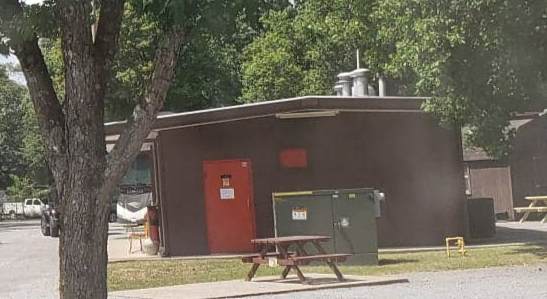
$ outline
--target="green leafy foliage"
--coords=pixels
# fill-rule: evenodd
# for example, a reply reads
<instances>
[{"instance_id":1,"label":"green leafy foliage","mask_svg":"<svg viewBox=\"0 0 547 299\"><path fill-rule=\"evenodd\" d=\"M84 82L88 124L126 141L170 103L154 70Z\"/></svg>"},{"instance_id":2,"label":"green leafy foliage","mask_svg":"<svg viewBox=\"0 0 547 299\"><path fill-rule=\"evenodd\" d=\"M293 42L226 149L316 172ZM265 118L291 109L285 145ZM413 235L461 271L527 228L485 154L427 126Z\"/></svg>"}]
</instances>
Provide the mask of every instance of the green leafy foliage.
<instances>
[{"instance_id":1,"label":"green leafy foliage","mask_svg":"<svg viewBox=\"0 0 547 299\"><path fill-rule=\"evenodd\" d=\"M545 74L547 31L547 4L543 1L522 1L514 2L495 0L451 1L417 1L400 0L396 1L381 1L376 14L378 20L381 24L380 37L384 43L393 45L386 68L391 76L407 74L415 78L415 94L434 96L423 108L435 113L443 123L459 123L468 127L467 141L469 145L482 147L495 157L501 158L507 156L513 131L507 127L512 116L518 112L543 110L545 103Z\"/></svg>"},{"instance_id":2,"label":"green leafy foliage","mask_svg":"<svg viewBox=\"0 0 547 299\"><path fill-rule=\"evenodd\" d=\"M58 18L55 14L56 12L55 8L56 4L56 0L45 0L41 3L30 5L22 3L23 14L19 14L19 1L4 0L0 0L0 54L7 54L10 48L10 44L34 37L37 33L39 37L51 37L58 34Z\"/></svg>"},{"instance_id":3,"label":"green leafy foliage","mask_svg":"<svg viewBox=\"0 0 547 299\"><path fill-rule=\"evenodd\" d=\"M23 103L24 114L23 123L25 132L23 133L22 147L21 151L25 162L25 171L24 176L29 179L35 184L43 186L52 184L52 180L47 163L46 151L34 110L30 99L27 97Z\"/></svg>"},{"instance_id":4,"label":"green leafy foliage","mask_svg":"<svg viewBox=\"0 0 547 299\"><path fill-rule=\"evenodd\" d=\"M125 119L132 111L139 98L144 95L147 81L152 72L153 68L152 62L154 54L154 50L161 37L162 32L157 22L148 14L141 14L130 4L126 4L123 20L120 33L118 52L113 67L114 76L111 81L109 87L111 92L107 95L105 116L107 120Z\"/></svg>"},{"instance_id":5,"label":"green leafy foliage","mask_svg":"<svg viewBox=\"0 0 547 299\"><path fill-rule=\"evenodd\" d=\"M198 15L195 21L200 22L187 32L189 41L179 57L177 67L177 74L164 105L165 110L176 112L201 109L234 104L241 91L241 58L243 49L262 29L262 25L258 20L260 14L270 10L288 6L288 1L279 0L257 1L215 1L201 2L193 13ZM147 82L153 69L154 51L162 36L164 27L171 25L163 17L162 7L172 14L173 10L164 8L167 2L181 4L185 1L128 1L125 6L124 16L119 41L119 49L113 66L114 76L109 84L110 91L106 97L105 117L107 121L125 119L132 111L137 102L144 94ZM60 38L51 33L52 38L41 40L40 44L45 54L46 61L58 95L62 100L64 92L64 71ZM168 15L167 19L174 18Z\"/></svg>"},{"instance_id":6,"label":"green leafy foliage","mask_svg":"<svg viewBox=\"0 0 547 299\"><path fill-rule=\"evenodd\" d=\"M15 183L12 178L19 178L32 181L36 183L44 184L48 184L48 177L47 168L43 145L33 108L26 89L14 82L9 80L4 69L0 66L0 183L0 189L3 189Z\"/></svg>"},{"instance_id":7,"label":"green leafy foliage","mask_svg":"<svg viewBox=\"0 0 547 299\"><path fill-rule=\"evenodd\" d=\"M371 17L376 1L354 0L311 0L298 3L281 11L272 11L261 19L267 31L246 48L242 74L243 86L241 101L246 102L262 101L301 95L320 94L331 94L337 73L355 68L356 64L355 50L361 49L367 65L378 65L376 49L372 45L375 40L376 27L372 22Z\"/></svg>"},{"instance_id":8,"label":"green leafy foliage","mask_svg":"<svg viewBox=\"0 0 547 299\"><path fill-rule=\"evenodd\" d=\"M178 71L174 83L169 92L164 108L169 111L187 111L219 106L231 105L240 93L239 65L240 51L238 45L232 41L207 33L203 33L195 38L193 43L189 45L179 59Z\"/></svg>"},{"instance_id":9,"label":"green leafy foliage","mask_svg":"<svg viewBox=\"0 0 547 299\"><path fill-rule=\"evenodd\" d=\"M247 43L248 37L253 31L249 29L250 25L237 18L226 24L226 27L237 26L230 29L222 28L198 27L189 34L190 41L178 58L177 74L164 105L165 109L173 112L201 109L213 106L219 106L232 104L234 99L238 97L240 88L239 79L239 58L242 47ZM127 4L120 39L120 48L114 65L115 77L111 83L111 94L107 100L107 119L124 119L132 110L137 100L144 95L145 85L153 69L152 61L155 47L161 36L161 23L148 14L139 14L137 9ZM242 16L233 16L239 18Z\"/></svg>"},{"instance_id":10,"label":"green leafy foliage","mask_svg":"<svg viewBox=\"0 0 547 299\"><path fill-rule=\"evenodd\" d=\"M13 175L10 176L12 183L7 189L7 193L11 201L21 202L29 198L39 198L46 202L48 201L49 194L50 192L46 185L41 187L33 183L31 179L27 177L20 177Z\"/></svg>"},{"instance_id":11,"label":"green leafy foliage","mask_svg":"<svg viewBox=\"0 0 547 299\"><path fill-rule=\"evenodd\" d=\"M21 150L23 142L23 137L25 132L24 121L24 112L23 103L27 96L24 88L9 80L7 76L4 68L0 66L0 159L0 189L3 189L9 185L10 181L9 174L23 174L25 166L24 156Z\"/></svg>"},{"instance_id":12,"label":"green leafy foliage","mask_svg":"<svg viewBox=\"0 0 547 299\"><path fill-rule=\"evenodd\" d=\"M45 53L44 58L50 74L56 93L61 101L64 97L65 92L64 83L64 66L61 47L61 40L57 37L53 37L51 38L45 38L41 39L39 44L41 49Z\"/></svg>"},{"instance_id":13,"label":"green leafy foliage","mask_svg":"<svg viewBox=\"0 0 547 299\"><path fill-rule=\"evenodd\" d=\"M130 3L136 10L139 14L146 14L157 22L162 28L174 25L185 27L191 27L196 29L219 33L228 33L236 28L234 21L239 17L243 16L243 20L248 23L257 23L260 16L271 9L278 9L283 8L289 5L289 0L210 0L206 1L184 0L131 0Z\"/></svg>"}]
</instances>

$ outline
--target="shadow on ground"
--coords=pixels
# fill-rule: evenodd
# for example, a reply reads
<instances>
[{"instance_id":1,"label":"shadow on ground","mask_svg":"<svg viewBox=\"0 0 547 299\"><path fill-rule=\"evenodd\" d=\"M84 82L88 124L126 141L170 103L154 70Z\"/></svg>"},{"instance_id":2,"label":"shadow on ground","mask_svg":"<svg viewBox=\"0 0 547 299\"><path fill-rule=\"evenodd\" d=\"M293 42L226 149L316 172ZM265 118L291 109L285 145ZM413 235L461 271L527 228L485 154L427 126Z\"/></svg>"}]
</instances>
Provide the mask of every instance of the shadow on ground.
<instances>
[{"instance_id":1,"label":"shadow on ground","mask_svg":"<svg viewBox=\"0 0 547 299\"><path fill-rule=\"evenodd\" d=\"M496 232L495 236L491 238L473 239L470 240L469 244L473 245L484 244L500 244L515 243L538 244L547 244L547 223L533 222L517 223L519 222L498 222L496 225Z\"/></svg>"},{"instance_id":2,"label":"shadow on ground","mask_svg":"<svg viewBox=\"0 0 547 299\"><path fill-rule=\"evenodd\" d=\"M542 259L547 259L547 243L542 243L544 244L534 244L540 249L536 248L521 248L515 249L510 253L508 254L532 254L541 258Z\"/></svg>"},{"instance_id":3,"label":"shadow on ground","mask_svg":"<svg viewBox=\"0 0 547 299\"><path fill-rule=\"evenodd\" d=\"M319 278L313 277L307 277L306 285L323 285L338 284L341 282L336 279L337 278L323 277ZM263 279L259 281L264 282L273 282L287 284L301 284L303 283L299 280L295 278L281 279L271 278L273 279ZM345 279L344 282L357 282L361 280L349 279Z\"/></svg>"}]
</instances>

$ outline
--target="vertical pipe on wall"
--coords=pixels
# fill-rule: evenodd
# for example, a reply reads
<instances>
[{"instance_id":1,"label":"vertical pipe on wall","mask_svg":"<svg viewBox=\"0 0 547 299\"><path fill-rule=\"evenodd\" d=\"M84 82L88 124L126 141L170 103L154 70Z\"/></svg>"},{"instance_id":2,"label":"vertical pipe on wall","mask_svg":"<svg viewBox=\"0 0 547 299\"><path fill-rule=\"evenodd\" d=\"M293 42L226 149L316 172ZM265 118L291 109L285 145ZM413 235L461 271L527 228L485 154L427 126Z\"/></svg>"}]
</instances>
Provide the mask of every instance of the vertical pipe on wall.
<instances>
[{"instance_id":1,"label":"vertical pipe on wall","mask_svg":"<svg viewBox=\"0 0 547 299\"><path fill-rule=\"evenodd\" d=\"M160 141L162 136L158 135L154 140L153 151L156 172L154 176L157 181L157 186L156 188L157 192L156 196L157 196L156 200L158 204L159 211L160 231L160 243L159 254L163 257L170 255L170 243L168 231L167 210L166 204L167 206L166 198L164 195L165 187L163 179L164 170L163 167L163 157L161 145Z\"/></svg>"}]
</instances>

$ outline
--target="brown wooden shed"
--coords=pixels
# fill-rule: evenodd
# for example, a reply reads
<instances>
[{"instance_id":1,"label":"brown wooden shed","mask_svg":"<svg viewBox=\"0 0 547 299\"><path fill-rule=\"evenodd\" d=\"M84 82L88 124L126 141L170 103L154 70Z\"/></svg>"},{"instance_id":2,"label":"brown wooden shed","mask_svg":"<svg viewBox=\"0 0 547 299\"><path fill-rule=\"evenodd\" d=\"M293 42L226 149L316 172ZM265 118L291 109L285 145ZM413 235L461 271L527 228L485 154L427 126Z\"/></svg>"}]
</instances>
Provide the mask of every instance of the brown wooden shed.
<instances>
[{"instance_id":1,"label":"brown wooden shed","mask_svg":"<svg viewBox=\"0 0 547 299\"><path fill-rule=\"evenodd\" d=\"M511 220L516 217L513 212L513 208L528 206L529 202L524 199L526 196L547 195L547 117L541 117L538 113L531 112L517 115L511 120L510 128L517 130L511 145L511 152L508 158L504 161L497 160L490 156L480 149L465 149L464 157L468 179L468 195L474 197L492 197L494 201L494 207L497 214L506 213Z\"/></svg>"},{"instance_id":2,"label":"brown wooden shed","mask_svg":"<svg viewBox=\"0 0 547 299\"><path fill-rule=\"evenodd\" d=\"M511 169L507 162L499 161L493 159L483 151L478 149L464 149L465 168L467 183L466 194L471 198L492 198L494 206L494 213L506 215L510 220L514 220L513 206L514 208L513 198L513 194L511 176Z\"/></svg>"},{"instance_id":3,"label":"brown wooden shed","mask_svg":"<svg viewBox=\"0 0 547 299\"><path fill-rule=\"evenodd\" d=\"M205 254L216 252L246 251L235 240L244 236L268 237L274 235L271 192L368 187L380 188L386 195L378 230L380 246L441 245L445 236L462 235L464 231L465 191L460 130L443 128L428 114L420 109L424 98L396 97L327 97L311 96L159 116L149 139L154 157L155 179L155 199L161 212L162 248L164 254L177 256ZM125 123L110 123L105 126L110 139L114 140ZM245 205L235 206L227 205L233 198L243 200L252 215L244 215ZM234 231L234 222L250 226ZM225 239L220 246L217 241L220 235ZM247 185L246 190L241 191L241 185Z\"/></svg>"}]
</instances>

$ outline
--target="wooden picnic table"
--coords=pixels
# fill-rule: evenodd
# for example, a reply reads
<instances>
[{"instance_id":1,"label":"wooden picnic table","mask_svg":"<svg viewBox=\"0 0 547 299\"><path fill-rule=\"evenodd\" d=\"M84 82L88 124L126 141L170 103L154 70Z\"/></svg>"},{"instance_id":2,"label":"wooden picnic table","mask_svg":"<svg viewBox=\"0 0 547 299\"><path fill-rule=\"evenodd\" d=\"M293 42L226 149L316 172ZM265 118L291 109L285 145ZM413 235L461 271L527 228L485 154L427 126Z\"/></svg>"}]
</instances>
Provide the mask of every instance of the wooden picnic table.
<instances>
[{"instance_id":1,"label":"wooden picnic table","mask_svg":"<svg viewBox=\"0 0 547 299\"><path fill-rule=\"evenodd\" d=\"M528 207L513 208L516 213L525 213L522 217L519 222L522 223L529 217L530 213L546 213L545 217L541 220L541 224L547 222L547 199L547 195L543 195L539 196L526 196L525 199L531 202ZM539 206L540 203L543 203L543 206Z\"/></svg>"},{"instance_id":2,"label":"wooden picnic table","mask_svg":"<svg viewBox=\"0 0 547 299\"><path fill-rule=\"evenodd\" d=\"M336 262L343 262L352 254L328 254L321 245L321 242L329 241L332 237L324 236L292 236L257 239L250 240L258 250L257 254L246 256L241 259L244 262L253 264L246 278L247 281L251 281L260 265L265 264L272 266L285 266L280 278L285 279L290 271L294 270L302 283L306 283L306 279L299 267L301 265L306 265L314 261L318 261L325 262L334 273L339 281L343 281L344 277L337 267ZM310 254L304 246L310 242L318 253ZM273 246L277 247L277 252L267 252Z\"/></svg>"}]
</instances>

